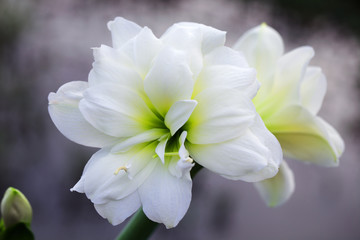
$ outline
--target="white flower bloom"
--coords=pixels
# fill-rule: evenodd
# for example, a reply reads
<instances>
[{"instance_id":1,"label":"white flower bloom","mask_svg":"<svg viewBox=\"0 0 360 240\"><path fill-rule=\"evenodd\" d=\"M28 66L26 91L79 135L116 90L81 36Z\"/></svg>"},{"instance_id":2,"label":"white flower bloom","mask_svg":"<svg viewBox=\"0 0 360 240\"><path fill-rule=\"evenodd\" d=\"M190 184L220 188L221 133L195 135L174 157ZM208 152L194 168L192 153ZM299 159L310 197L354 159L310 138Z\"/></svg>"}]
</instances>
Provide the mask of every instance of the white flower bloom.
<instances>
[{"instance_id":1,"label":"white flower bloom","mask_svg":"<svg viewBox=\"0 0 360 240\"><path fill-rule=\"evenodd\" d=\"M178 23L169 28L161 38L155 37L149 28L139 26L122 18L117 18L108 24L113 40L113 47L103 46L94 49L95 60L87 82L77 81L65 84L55 93L49 94L49 113L56 126L67 138L82 145L101 148L88 162L81 178L71 190L83 193L93 202L98 213L115 225L120 223L142 206L145 214L153 221L165 224L168 228L176 226L188 209L191 199L192 181L190 177L190 171L194 164L193 160L212 171L230 179L240 179L246 181L259 181L273 176L277 173L282 157L280 145L274 136L268 131L255 110L251 98L256 95L259 85L255 78L255 70L249 67L244 58L240 53L224 46L225 32L199 24L191 23Z\"/></svg>"},{"instance_id":2,"label":"white flower bloom","mask_svg":"<svg viewBox=\"0 0 360 240\"><path fill-rule=\"evenodd\" d=\"M243 52L250 65L257 70L257 76L262 86L253 101L257 111L262 118L266 126L278 139L282 147L285 157L293 158L306 162L324 166L338 166L338 161L344 150L344 142L335 129L317 115L322 103L326 90L326 79L320 68L308 65L314 54L314 50L307 46L298 48L285 54L282 39L278 32L264 24L263 24L248 31L239 39L234 48ZM294 189L294 178L290 169L284 163L280 169L280 176L256 184L257 188L264 199L270 206L275 206L287 201Z\"/></svg>"}]
</instances>

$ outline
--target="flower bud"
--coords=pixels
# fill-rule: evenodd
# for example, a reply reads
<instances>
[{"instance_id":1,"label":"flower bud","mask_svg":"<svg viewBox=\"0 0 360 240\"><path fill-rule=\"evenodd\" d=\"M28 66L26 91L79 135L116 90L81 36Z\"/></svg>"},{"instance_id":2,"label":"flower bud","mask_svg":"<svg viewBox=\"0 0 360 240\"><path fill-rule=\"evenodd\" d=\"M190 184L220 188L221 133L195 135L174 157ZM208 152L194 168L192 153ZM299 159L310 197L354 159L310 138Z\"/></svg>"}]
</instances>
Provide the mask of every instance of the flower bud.
<instances>
[{"instance_id":1,"label":"flower bud","mask_svg":"<svg viewBox=\"0 0 360 240\"><path fill-rule=\"evenodd\" d=\"M2 199L1 204L1 213L4 223L5 227L8 228L18 223L25 223L26 225L30 225L32 217L32 209L30 204L26 197L18 190L14 188L9 187L6 191Z\"/></svg>"}]
</instances>

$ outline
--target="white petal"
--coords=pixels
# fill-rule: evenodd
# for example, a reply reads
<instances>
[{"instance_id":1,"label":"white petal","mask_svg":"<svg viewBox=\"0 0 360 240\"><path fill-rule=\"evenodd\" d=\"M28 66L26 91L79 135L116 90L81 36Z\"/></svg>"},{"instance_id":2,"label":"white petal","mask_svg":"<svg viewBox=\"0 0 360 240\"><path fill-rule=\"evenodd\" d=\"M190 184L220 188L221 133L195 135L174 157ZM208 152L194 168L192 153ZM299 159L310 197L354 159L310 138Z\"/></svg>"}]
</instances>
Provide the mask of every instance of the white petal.
<instances>
[{"instance_id":1,"label":"white petal","mask_svg":"<svg viewBox=\"0 0 360 240\"><path fill-rule=\"evenodd\" d=\"M185 159L181 158L177 161L173 161L172 163L173 165L171 166L172 168L171 174L179 178L180 178L191 171L192 168L195 164L192 159L188 157L188 158ZM170 169L170 166L169 167Z\"/></svg>"},{"instance_id":2,"label":"white petal","mask_svg":"<svg viewBox=\"0 0 360 240\"><path fill-rule=\"evenodd\" d=\"M185 141L187 136L187 132L185 131L183 131L180 136L179 139L179 146L180 144L179 151L179 156L180 158L185 160L189 157L189 153L185 147Z\"/></svg>"},{"instance_id":3,"label":"white petal","mask_svg":"<svg viewBox=\"0 0 360 240\"><path fill-rule=\"evenodd\" d=\"M279 206L286 202L292 195L294 191L295 187L295 183L294 176L292 171L284 160L280 166L279 171L275 177L258 182L254 183L254 185L257 190L262 198L269 207L274 207Z\"/></svg>"},{"instance_id":4,"label":"white petal","mask_svg":"<svg viewBox=\"0 0 360 240\"><path fill-rule=\"evenodd\" d=\"M189 150L192 157L197 163L214 172L232 179L238 179L252 172L256 172L266 167L268 163L266 156L269 155L268 151L251 132L249 129L242 136L232 140L215 144L193 144L187 143L186 146Z\"/></svg>"},{"instance_id":5,"label":"white petal","mask_svg":"<svg viewBox=\"0 0 360 240\"><path fill-rule=\"evenodd\" d=\"M257 115L254 124L239 137L233 140L216 144L197 145L189 143L186 145L195 161L207 168L227 178L235 180L241 180L251 182L260 181L267 178L272 177L277 173L279 165L282 160L282 153L280 145L276 138L268 131L258 115Z\"/></svg>"},{"instance_id":6,"label":"white petal","mask_svg":"<svg viewBox=\"0 0 360 240\"><path fill-rule=\"evenodd\" d=\"M137 92L123 86L108 84L102 84L88 89L84 94L84 98L80 102L79 108L85 119L98 129L112 136L121 137L130 137L141 133L149 129L163 126L160 121L151 111Z\"/></svg>"},{"instance_id":7,"label":"white petal","mask_svg":"<svg viewBox=\"0 0 360 240\"><path fill-rule=\"evenodd\" d=\"M122 52L117 49L111 48L107 46L103 45L99 48L93 48L95 61L93 64L93 68L89 74L89 85L92 86L99 84L117 84L125 86L139 92L143 91L143 86L141 77L135 68L131 66L131 59Z\"/></svg>"},{"instance_id":8,"label":"white petal","mask_svg":"<svg viewBox=\"0 0 360 240\"><path fill-rule=\"evenodd\" d=\"M335 128L334 128L320 117L317 117L317 121L324 126L325 130L326 130L327 134L329 140L328 140L331 145L334 152L337 158L341 158L340 157L343 153L345 149L345 145L344 141L340 135Z\"/></svg>"},{"instance_id":9,"label":"white petal","mask_svg":"<svg viewBox=\"0 0 360 240\"><path fill-rule=\"evenodd\" d=\"M189 67L186 63L185 56L179 51L168 48L162 50L154 61L154 64L150 70L150 71L144 80L144 89L154 106L162 116L165 116L167 112L176 101L190 99L193 88L193 83L192 74Z\"/></svg>"},{"instance_id":10,"label":"white petal","mask_svg":"<svg viewBox=\"0 0 360 240\"><path fill-rule=\"evenodd\" d=\"M138 210L141 205L141 201L140 200L139 195L136 190L135 192L124 198L119 200L111 201L108 202L103 204L94 204L96 210L103 218L108 219L108 220L113 226L117 225L121 223L135 212Z\"/></svg>"},{"instance_id":11,"label":"white petal","mask_svg":"<svg viewBox=\"0 0 360 240\"><path fill-rule=\"evenodd\" d=\"M278 171L280 165L283 159L283 154L282 149L278 140L266 127L260 116L259 117L258 113L255 119L255 123L250 127L251 132L257 137L259 141L264 147L268 149L268 155L264 155L267 159L268 162L266 167L257 172L255 171L251 172L245 176L244 176L239 179L249 182L255 182L260 181L264 179L270 178L276 175Z\"/></svg>"},{"instance_id":12,"label":"white petal","mask_svg":"<svg viewBox=\"0 0 360 240\"><path fill-rule=\"evenodd\" d=\"M191 194L192 182L189 173L185 174L182 178L178 178L170 174L166 166L159 161L151 175L147 179L141 186L139 189L140 198L143 206L143 210L147 217L153 221L164 224L168 228L175 227L183 217L187 211L189 207L191 199Z\"/></svg>"},{"instance_id":13,"label":"white petal","mask_svg":"<svg viewBox=\"0 0 360 240\"><path fill-rule=\"evenodd\" d=\"M74 187L70 189L71 192L75 191L81 193L85 193L85 189L84 185L85 179L85 173L88 169L91 164L92 166L93 161L97 161L97 159L101 159L105 157L109 154L109 148L104 148L102 149L101 149L94 154L92 156L85 166L83 172L83 173L80 179L75 185Z\"/></svg>"},{"instance_id":14,"label":"white petal","mask_svg":"<svg viewBox=\"0 0 360 240\"><path fill-rule=\"evenodd\" d=\"M320 68L316 67L308 67L305 74L304 79L301 85L300 96L301 94L301 104L308 110L315 115L317 114L320 109L326 92L327 84L326 79Z\"/></svg>"},{"instance_id":15,"label":"white petal","mask_svg":"<svg viewBox=\"0 0 360 240\"><path fill-rule=\"evenodd\" d=\"M165 125L170 129L171 133L171 135L174 135L178 129L180 129L187 121L195 108L197 104L197 101L193 100L182 100L175 102L171 107L165 117Z\"/></svg>"},{"instance_id":16,"label":"white petal","mask_svg":"<svg viewBox=\"0 0 360 240\"><path fill-rule=\"evenodd\" d=\"M177 177L180 178L189 173L191 169L194 165L193 160L189 157L189 153L187 149L185 147L185 142L187 134L186 130L180 134L179 141L178 140L179 147L175 148L178 149L178 156L175 156L170 159L169 167L168 168L172 175Z\"/></svg>"},{"instance_id":17,"label":"white petal","mask_svg":"<svg viewBox=\"0 0 360 240\"><path fill-rule=\"evenodd\" d=\"M164 43L169 45L178 49L184 50L188 48L192 49L201 48L202 35L201 31L197 31L193 28L184 26L183 27L181 23L178 23L173 25L169 28L166 31L161 37L161 39Z\"/></svg>"},{"instance_id":18,"label":"white petal","mask_svg":"<svg viewBox=\"0 0 360 240\"><path fill-rule=\"evenodd\" d=\"M156 142L149 144L140 144L134 147L126 153L116 154L110 153L109 149L103 149L92 156L85 168L80 181L72 190L83 192L81 191L83 190L88 198L95 204L103 204L110 201L119 200L129 195L138 189L138 188L146 179L152 171L157 161L152 158L156 147Z\"/></svg>"},{"instance_id":19,"label":"white petal","mask_svg":"<svg viewBox=\"0 0 360 240\"><path fill-rule=\"evenodd\" d=\"M300 47L284 55L280 58L277 64L275 76L275 80L273 84L272 92L277 94L284 95L288 96L288 100L296 99L294 100L299 102L300 87L301 82L305 74L309 62L314 55L314 50L310 47Z\"/></svg>"},{"instance_id":20,"label":"white petal","mask_svg":"<svg viewBox=\"0 0 360 240\"><path fill-rule=\"evenodd\" d=\"M234 46L234 49L238 50L243 52L249 64L257 70L257 77L259 81L260 81L265 92L268 92L272 84L272 79L277 61L282 55L284 51L284 46L283 41L281 37L277 31L270 27L265 24L260 25L247 31L237 42Z\"/></svg>"},{"instance_id":21,"label":"white petal","mask_svg":"<svg viewBox=\"0 0 360 240\"><path fill-rule=\"evenodd\" d=\"M208 26L202 25L203 40L202 47L202 51L204 55L210 52L214 49L216 48L224 45L226 40L226 32Z\"/></svg>"},{"instance_id":22,"label":"white petal","mask_svg":"<svg viewBox=\"0 0 360 240\"><path fill-rule=\"evenodd\" d=\"M257 79L261 82L261 87L253 101L259 113L263 116L264 114L262 109L263 105L269 105L268 100L272 98L271 91L274 81L274 75L278 59L283 55L284 49L283 40L277 31L263 23L263 24L249 30L240 38L234 46L234 49L238 50L244 53L245 56L251 67L255 67L257 74Z\"/></svg>"},{"instance_id":23,"label":"white petal","mask_svg":"<svg viewBox=\"0 0 360 240\"><path fill-rule=\"evenodd\" d=\"M249 65L243 54L243 53L234 50L228 47L222 46L221 46L217 48L205 55L204 60L204 64L205 66L218 65L230 65L242 68L246 68L250 66Z\"/></svg>"},{"instance_id":24,"label":"white petal","mask_svg":"<svg viewBox=\"0 0 360 240\"><path fill-rule=\"evenodd\" d=\"M186 56L187 61L190 68L193 74L194 80L198 75L201 70L203 62L203 58L201 50L202 33L199 31L194 31L190 29L182 27L177 24L175 24L166 31L161 38L164 44L173 47L178 50L181 50Z\"/></svg>"},{"instance_id":25,"label":"white petal","mask_svg":"<svg viewBox=\"0 0 360 240\"><path fill-rule=\"evenodd\" d=\"M87 82L78 81L74 81L65 84L59 88L58 92L49 94L49 113L52 120L60 132L69 139L79 144L92 147L103 147L112 144L116 139L99 131L86 121L78 108L79 102L83 97L83 93L88 87Z\"/></svg>"},{"instance_id":26,"label":"white petal","mask_svg":"<svg viewBox=\"0 0 360 240\"><path fill-rule=\"evenodd\" d=\"M160 159L163 162L161 163L165 163L165 155L166 145L170 137L170 134L163 136L160 140L160 141L155 150L155 151L157 155Z\"/></svg>"},{"instance_id":27,"label":"white petal","mask_svg":"<svg viewBox=\"0 0 360 240\"><path fill-rule=\"evenodd\" d=\"M142 78L142 79L146 76L155 57L157 55L163 44L153 33L149 28L145 27L133 38L129 41L123 46L121 50L126 53L129 58L132 59L133 64L136 68Z\"/></svg>"},{"instance_id":28,"label":"white petal","mask_svg":"<svg viewBox=\"0 0 360 240\"><path fill-rule=\"evenodd\" d=\"M257 111L261 115L263 119L268 119L269 117L288 105L301 103L300 95L301 83L303 79L310 60L314 55L314 50L310 47L300 47L295 49L279 58L276 68L274 79L271 90L267 91L268 97L259 103L259 99L255 98L255 103Z\"/></svg>"},{"instance_id":29,"label":"white petal","mask_svg":"<svg viewBox=\"0 0 360 240\"><path fill-rule=\"evenodd\" d=\"M286 157L294 158L303 161L325 166L338 166L338 160L343 150L343 142L338 133L321 119L315 116L301 106L297 105L291 105L269 119L266 124L269 129L276 137L279 141Z\"/></svg>"},{"instance_id":30,"label":"white petal","mask_svg":"<svg viewBox=\"0 0 360 240\"><path fill-rule=\"evenodd\" d=\"M79 181L70 189L71 192L75 191L80 193L84 193L85 192L84 187L84 179L82 176Z\"/></svg>"},{"instance_id":31,"label":"white petal","mask_svg":"<svg viewBox=\"0 0 360 240\"><path fill-rule=\"evenodd\" d=\"M256 94L260 86L258 81L256 79L256 73L254 68L250 68L242 54L229 48L223 46L215 49L205 56L204 66L202 71L195 84L193 96L195 96L206 88L220 86L234 88L240 91L245 95L253 98Z\"/></svg>"},{"instance_id":32,"label":"white petal","mask_svg":"<svg viewBox=\"0 0 360 240\"><path fill-rule=\"evenodd\" d=\"M226 88L216 87L218 88L208 88L196 96L195 99L198 103L190 118L184 127L184 130L188 131L188 141L195 144L199 144L218 143L239 137L245 129L253 123L255 115L255 110L251 100L243 96L239 91Z\"/></svg>"},{"instance_id":33,"label":"white petal","mask_svg":"<svg viewBox=\"0 0 360 240\"><path fill-rule=\"evenodd\" d=\"M129 40L139 33L141 29L141 27L135 23L120 17L116 17L113 21L108 22L107 27L108 25L108 28L111 32L113 45L115 48L119 48Z\"/></svg>"},{"instance_id":34,"label":"white petal","mask_svg":"<svg viewBox=\"0 0 360 240\"><path fill-rule=\"evenodd\" d=\"M111 150L112 153L120 152L124 152L126 151L133 146L142 143L144 143L158 139L162 136L168 133L168 129L158 129L154 128L146 131L137 135L133 137L128 138L115 145Z\"/></svg>"},{"instance_id":35,"label":"white petal","mask_svg":"<svg viewBox=\"0 0 360 240\"><path fill-rule=\"evenodd\" d=\"M230 65L215 65L205 67L201 73L195 84L193 96L195 96L202 91L207 88L213 87L217 87L221 86L235 89L241 92L240 94L253 98L256 94L260 86L258 81L256 79L256 74L255 69L251 68L242 68Z\"/></svg>"},{"instance_id":36,"label":"white petal","mask_svg":"<svg viewBox=\"0 0 360 240\"><path fill-rule=\"evenodd\" d=\"M202 40L201 45L202 51L204 55L216 48L224 45L226 37L226 32L217 29L201 24L189 22L182 22L180 23L175 24L167 31L169 32L174 28L179 28L184 29L184 30L193 32L195 34L199 31L202 35ZM166 32L164 35L167 34Z\"/></svg>"}]
</instances>

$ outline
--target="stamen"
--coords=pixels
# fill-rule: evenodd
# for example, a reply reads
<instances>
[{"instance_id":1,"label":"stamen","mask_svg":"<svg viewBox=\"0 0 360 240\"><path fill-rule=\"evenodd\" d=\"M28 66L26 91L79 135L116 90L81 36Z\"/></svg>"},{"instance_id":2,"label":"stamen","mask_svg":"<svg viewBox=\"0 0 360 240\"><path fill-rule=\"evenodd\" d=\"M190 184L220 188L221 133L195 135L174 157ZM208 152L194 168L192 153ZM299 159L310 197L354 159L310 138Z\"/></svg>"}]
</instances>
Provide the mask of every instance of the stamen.
<instances>
[{"instance_id":1,"label":"stamen","mask_svg":"<svg viewBox=\"0 0 360 240\"><path fill-rule=\"evenodd\" d=\"M189 157L184 161L191 163L193 163L193 159Z\"/></svg>"},{"instance_id":2,"label":"stamen","mask_svg":"<svg viewBox=\"0 0 360 240\"><path fill-rule=\"evenodd\" d=\"M179 156L179 153L177 152L168 152L170 153L165 153L164 157L165 156Z\"/></svg>"},{"instance_id":3,"label":"stamen","mask_svg":"<svg viewBox=\"0 0 360 240\"><path fill-rule=\"evenodd\" d=\"M169 153L164 153L164 157L171 156L179 156L179 153L177 152L167 152ZM158 158L156 157L160 157L156 154L152 156L153 159Z\"/></svg>"},{"instance_id":4,"label":"stamen","mask_svg":"<svg viewBox=\"0 0 360 240\"><path fill-rule=\"evenodd\" d=\"M122 170L127 173L128 169L128 167L124 166L120 167L114 172L114 175L118 175L118 173Z\"/></svg>"}]
</instances>

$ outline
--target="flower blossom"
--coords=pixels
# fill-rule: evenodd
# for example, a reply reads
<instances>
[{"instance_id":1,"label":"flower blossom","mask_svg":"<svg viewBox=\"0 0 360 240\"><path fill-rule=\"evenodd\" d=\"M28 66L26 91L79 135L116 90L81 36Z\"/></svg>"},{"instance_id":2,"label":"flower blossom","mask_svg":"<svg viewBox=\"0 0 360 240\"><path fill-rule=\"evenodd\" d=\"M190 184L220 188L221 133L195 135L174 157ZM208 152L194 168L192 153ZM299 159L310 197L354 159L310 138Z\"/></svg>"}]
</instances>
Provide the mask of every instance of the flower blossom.
<instances>
[{"instance_id":1,"label":"flower blossom","mask_svg":"<svg viewBox=\"0 0 360 240\"><path fill-rule=\"evenodd\" d=\"M266 129L251 100L256 95L259 85L255 77L255 70L248 65L242 54L225 46L225 32L204 25L193 23L179 23L172 26L158 39L149 28L140 26L121 17L107 23L111 32L113 47L103 45L94 49L94 62L87 81L75 81L64 84L57 92L49 94L49 113L56 126L63 135L76 143L101 149L93 155L87 164L79 181L71 190L83 193L92 201L98 213L114 225L119 224L141 207L148 218L155 222L164 223L167 228L175 227L185 214L190 204L192 183L190 171L196 162L204 167L229 179L253 182L272 177L277 173L282 157L281 147L275 137Z\"/></svg>"},{"instance_id":2,"label":"flower blossom","mask_svg":"<svg viewBox=\"0 0 360 240\"><path fill-rule=\"evenodd\" d=\"M253 101L257 111L263 120L266 126L276 137L280 143L285 157L323 166L338 166L340 157L344 150L344 142L336 130L318 115L326 90L326 78L319 67L309 66L309 62L314 55L314 49L308 46L299 47L285 54L283 41L279 33L269 26L263 24L246 32L235 45L234 49L242 51L250 66L256 69L258 79L261 83L261 88ZM282 204L292 195L295 186L293 172L283 160L278 174L273 178L255 184L260 194L268 205L275 206Z\"/></svg>"}]
</instances>

